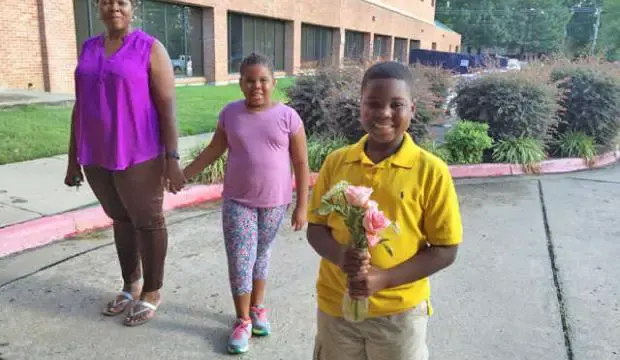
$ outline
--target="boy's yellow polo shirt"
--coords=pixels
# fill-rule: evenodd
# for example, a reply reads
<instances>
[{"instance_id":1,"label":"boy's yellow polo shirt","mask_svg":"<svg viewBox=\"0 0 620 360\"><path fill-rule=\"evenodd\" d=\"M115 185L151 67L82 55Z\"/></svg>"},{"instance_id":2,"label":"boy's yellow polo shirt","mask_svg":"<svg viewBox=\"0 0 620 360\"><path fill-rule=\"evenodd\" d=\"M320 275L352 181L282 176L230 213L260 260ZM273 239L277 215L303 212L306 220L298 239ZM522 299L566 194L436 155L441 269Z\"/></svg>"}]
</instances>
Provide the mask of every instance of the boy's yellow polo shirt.
<instances>
[{"instance_id":1,"label":"boy's yellow polo shirt","mask_svg":"<svg viewBox=\"0 0 620 360\"><path fill-rule=\"evenodd\" d=\"M400 235L388 230L385 235L394 251L394 257L390 256L381 245L371 249L371 264L382 269L394 267L410 259L427 243L434 245L456 245L462 242L462 224L456 191L447 165L438 158L417 146L409 135L405 134L404 142L398 152L378 164L374 164L365 154L364 147L367 137L363 137L358 143L338 150L328 156L322 167L310 200L308 219L309 223L325 225L331 228L333 237L342 244L346 244L350 235L341 217L334 213L326 217L316 215L313 210L319 207L321 196L342 179L354 185L372 187L374 191L371 197L390 220L396 222L400 229ZM378 292L369 299L369 317L392 315L409 310L430 297L430 281L426 278L416 282ZM345 289L345 275L337 266L322 258L317 285L319 309L329 315L342 317L341 302Z\"/></svg>"}]
</instances>

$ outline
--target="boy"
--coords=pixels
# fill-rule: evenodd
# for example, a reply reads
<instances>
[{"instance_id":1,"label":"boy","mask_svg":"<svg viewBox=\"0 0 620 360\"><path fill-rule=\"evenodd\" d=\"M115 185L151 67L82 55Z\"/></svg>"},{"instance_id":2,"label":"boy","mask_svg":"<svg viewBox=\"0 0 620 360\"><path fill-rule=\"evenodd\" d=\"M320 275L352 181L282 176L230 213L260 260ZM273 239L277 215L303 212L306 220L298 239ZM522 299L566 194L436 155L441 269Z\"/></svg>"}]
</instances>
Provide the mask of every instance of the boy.
<instances>
[{"instance_id":1,"label":"boy","mask_svg":"<svg viewBox=\"0 0 620 360\"><path fill-rule=\"evenodd\" d=\"M308 221L308 242L322 258L317 285L319 311L314 356L314 360L427 360L429 355L426 343L426 330L428 318L431 314L429 276L455 262L458 246L462 240L462 227L457 196L447 165L436 157L418 147L407 132L416 109L412 99L413 78L407 66L394 62L385 62L374 65L367 70L362 81L361 122L367 134L358 143L338 150L328 156L322 168L310 201ZM342 179L354 185L371 187L374 191L372 196L386 216L400 226L400 235L387 235L395 255L391 256L380 247L370 249L369 253L347 249L348 231L341 218L336 213L322 218L312 211L319 207L321 196ZM342 318L341 301L347 288L352 298L369 298L368 319L359 323L349 323Z\"/></svg>"}]
</instances>

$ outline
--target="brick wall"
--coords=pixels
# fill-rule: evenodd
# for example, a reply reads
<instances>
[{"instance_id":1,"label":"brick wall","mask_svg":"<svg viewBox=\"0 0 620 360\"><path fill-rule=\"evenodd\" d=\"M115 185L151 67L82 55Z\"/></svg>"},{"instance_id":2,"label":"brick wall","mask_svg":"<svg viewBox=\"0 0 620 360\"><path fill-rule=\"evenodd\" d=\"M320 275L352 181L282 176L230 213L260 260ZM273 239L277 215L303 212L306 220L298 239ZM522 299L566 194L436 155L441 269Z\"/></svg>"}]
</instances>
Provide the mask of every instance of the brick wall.
<instances>
[{"instance_id":1,"label":"brick wall","mask_svg":"<svg viewBox=\"0 0 620 360\"><path fill-rule=\"evenodd\" d=\"M75 24L73 10L73 0L39 0L43 5L43 16L41 20L44 24L45 34L41 39L46 43L47 53L47 61L49 85L48 91L61 93L73 93L74 89L74 79L73 75L77 62L76 37Z\"/></svg>"},{"instance_id":2,"label":"brick wall","mask_svg":"<svg viewBox=\"0 0 620 360\"><path fill-rule=\"evenodd\" d=\"M0 53L0 87L27 89L32 83L32 90L73 93L73 71L76 63L75 30L72 0L4 0L9 2L0 13L0 32L3 42Z\"/></svg>"},{"instance_id":3,"label":"brick wall","mask_svg":"<svg viewBox=\"0 0 620 360\"><path fill-rule=\"evenodd\" d=\"M42 54L42 48L40 40L39 9L37 0L8 0L3 0L2 12L0 10L0 33L2 37L2 43L0 47L0 88L27 88L30 82L35 90L45 90L43 71ZM3 3L8 1L8 5Z\"/></svg>"},{"instance_id":4,"label":"brick wall","mask_svg":"<svg viewBox=\"0 0 620 360\"><path fill-rule=\"evenodd\" d=\"M221 21L225 24L227 20L225 16L227 10L279 19L287 21L286 49L287 73L294 73L300 70L301 22L335 28L335 36L340 37L338 29L342 28L363 32L370 35L369 42L372 47L372 35L376 33L408 39L420 40L422 48L431 49L433 42L437 43L437 50L446 51L460 45L461 39L459 34L436 28L433 22L435 9L430 0L306 0L298 2L291 0L187 0L188 4L213 7L222 11L214 21ZM223 25L216 27L215 38L224 40L218 42L219 48L205 48L205 58L214 54L228 54L227 27ZM228 74L226 66L227 59L225 55L213 60L216 64L222 63L214 73L214 78L207 77L208 81L221 82L234 81L238 76ZM366 49L365 55L373 54L370 49ZM394 11L396 7L400 12ZM412 12L416 18L412 17Z\"/></svg>"},{"instance_id":5,"label":"brick wall","mask_svg":"<svg viewBox=\"0 0 620 360\"><path fill-rule=\"evenodd\" d=\"M277 18L286 21L286 71L290 74L299 71L301 59L301 26L302 22L334 28L337 42L341 37L340 32L349 29L365 33L365 56L372 54L372 41L374 33L408 39L420 40L422 48L430 49L433 43L437 43L437 50L444 51L454 50L461 42L461 35L437 28L433 25L434 11L431 0L303 0L299 2L295 0L184 0L186 4L204 7L203 17L204 35L203 39L205 76L209 82L219 83L236 80L237 76L228 73L227 59L228 53L228 35L227 14L229 10L255 15ZM0 87L27 88L30 82L35 89L57 92L73 92L73 73L76 63L77 51L73 2L86 0L3 0L9 2L0 13L0 32L5 43L0 49ZM342 44L336 43L336 57L341 60L343 48Z\"/></svg>"}]
</instances>

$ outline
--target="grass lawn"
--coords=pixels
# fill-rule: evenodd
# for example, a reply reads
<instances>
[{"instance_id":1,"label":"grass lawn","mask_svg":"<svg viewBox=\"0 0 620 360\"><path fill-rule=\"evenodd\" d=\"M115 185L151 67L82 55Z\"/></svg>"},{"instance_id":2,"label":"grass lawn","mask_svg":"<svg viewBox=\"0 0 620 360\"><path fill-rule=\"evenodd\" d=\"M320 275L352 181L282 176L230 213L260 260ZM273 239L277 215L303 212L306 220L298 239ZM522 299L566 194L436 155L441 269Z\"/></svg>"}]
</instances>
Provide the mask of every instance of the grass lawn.
<instances>
[{"instance_id":1,"label":"grass lawn","mask_svg":"<svg viewBox=\"0 0 620 360\"><path fill-rule=\"evenodd\" d=\"M0 110L0 165L10 163L57 155L66 153L69 134L69 127L71 106L28 105ZM182 136L199 134L212 131L216 125L219 112L225 104L231 101L242 98L241 92L237 84L223 86L190 86L177 88L177 113L180 132ZM274 97L285 101L285 95L282 90L294 82L294 78L284 78L278 80L278 87L274 93Z\"/></svg>"}]
</instances>

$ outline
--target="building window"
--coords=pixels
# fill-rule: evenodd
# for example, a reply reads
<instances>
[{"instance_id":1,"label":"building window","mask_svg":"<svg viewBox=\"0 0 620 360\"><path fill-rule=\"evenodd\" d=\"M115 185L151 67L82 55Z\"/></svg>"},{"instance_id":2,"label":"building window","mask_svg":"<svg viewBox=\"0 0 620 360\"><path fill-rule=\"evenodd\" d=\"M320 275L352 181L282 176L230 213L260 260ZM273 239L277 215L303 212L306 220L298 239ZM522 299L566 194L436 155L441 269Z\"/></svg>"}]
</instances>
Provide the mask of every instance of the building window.
<instances>
[{"instance_id":1,"label":"building window","mask_svg":"<svg viewBox=\"0 0 620 360\"><path fill-rule=\"evenodd\" d=\"M134 26L142 29L159 40L166 48L172 61L176 77L199 76L204 76L203 61L203 42L202 9L195 7L165 3L149 0L143 0L134 11ZM105 30L98 16L98 7L95 1L81 0L74 0L74 5L78 51L82 44L90 37L101 33Z\"/></svg>"},{"instance_id":2,"label":"building window","mask_svg":"<svg viewBox=\"0 0 620 360\"><path fill-rule=\"evenodd\" d=\"M347 61L359 63L363 59L364 55L364 41L365 35L361 32L346 30L345 33L345 46L344 55L345 61Z\"/></svg>"},{"instance_id":3,"label":"building window","mask_svg":"<svg viewBox=\"0 0 620 360\"><path fill-rule=\"evenodd\" d=\"M98 10L98 6L95 1L81 0L74 0L74 13L76 28L77 52L81 51L82 44L91 37L104 32L104 26L99 19Z\"/></svg>"},{"instance_id":4,"label":"building window","mask_svg":"<svg viewBox=\"0 0 620 360\"><path fill-rule=\"evenodd\" d=\"M312 68L331 63L334 47L333 39L334 35L334 31L330 28L311 25L306 24L302 24L301 33L301 64L302 68Z\"/></svg>"},{"instance_id":5,"label":"building window","mask_svg":"<svg viewBox=\"0 0 620 360\"><path fill-rule=\"evenodd\" d=\"M436 50L437 48L437 44L438 43L434 42L432 44L432 50Z\"/></svg>"},{"instance_id":6,"label":"building window","mask_svg":"<svg viewBox=\"0 0 620 360\"><path fill-rule=\"evenodd\" d=\"M420 40L410 40L410 49L419 49L421 48L421 44Z\"/></svg>"},{"instance_id":7,"label":"building window","mask_svg":"<svg viewBox=\"0 0 620 360\"><path fill-rule=\"evenodd\" d=\"M386 59L390 56L390 37L382 35L375 35L373 43L373 54L375 59L381 58Z\"/></svg>"},{"instance_id":8,"label":"building window","mask_svg":"<svg viewBox=\"0 0 620 360\"><path fill-rule=\"evenodd\" d=\"M273 63L274 70L280 71L285 69L285 29L286 25L284 21L235 13L228 13L228 67L229 73L238 73L241 61L246 56L253 52L259 52L269 57Z\"/></svg>"},{"instance_id":9,"label":"building window","mask_svg":"<svg viewBox=\"0 0 620 360\"><path fill-rule=\"evenodd\" d=\"M407 40L405 39L399 38L395 38L394 41L394 56L395 60L402 63L407 63L408 61L407 46Z\"/></svg>"},{"instance_id":10,"label":"building window","mask_svg":"<svg viewBox=\"0 0 620 360\"><path fill-rule=\"evenodd\" d=\"M457 45L455 48L455 52L458 53L460 53L460 47Z\"/></svg>"}]
</instances>

